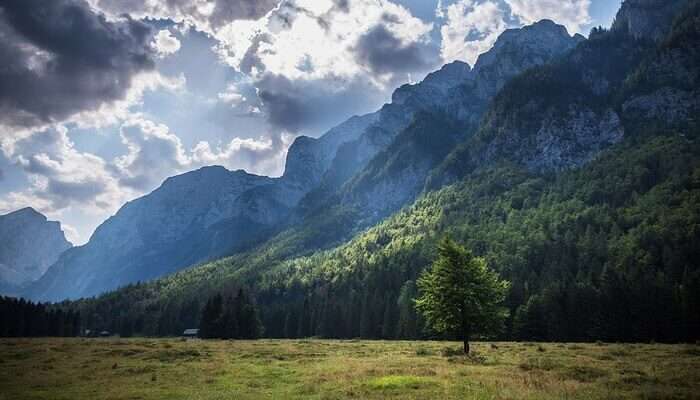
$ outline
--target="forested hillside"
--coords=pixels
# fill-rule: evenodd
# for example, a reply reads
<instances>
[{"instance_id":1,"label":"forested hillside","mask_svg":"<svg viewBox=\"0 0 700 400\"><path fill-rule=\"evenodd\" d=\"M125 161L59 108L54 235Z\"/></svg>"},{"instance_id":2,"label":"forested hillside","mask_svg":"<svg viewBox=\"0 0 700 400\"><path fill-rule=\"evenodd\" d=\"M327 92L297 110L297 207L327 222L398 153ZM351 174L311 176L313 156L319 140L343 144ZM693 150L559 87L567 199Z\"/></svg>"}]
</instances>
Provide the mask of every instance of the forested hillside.
<instances>
[{"instance_id":1,"label":"forested hillside","mask_svg":"<svg viewBox=\"0 0 700 400\"><path fill-rule=\"evenodd\" d=\"M453 134L465 127L436 112L416 113L413 122L359 171L321 198L337 200L338 206L296 213L301 222L245 253L196 267L153 282L129 285L113 293L56 306L80 312L84 328L152 335L172 335L199 325L201 308L219 295L226 299L244 288L259 310L265 337L391 338L434 337L415 313L416 277L434 260L436 242L446 235L469 248L512 284L505 303L510 314L504 326L490 336L507 339L570 341L696 341L700 336L700 167L698 80L700 29L700 1L676 1L674 7L687 4L673 20L664 13L650 31L633 30L628 6L611 30L598 29L566 55L545 65L537 65L506 84L492 102L474 134ZM371 203L382 201L382 196L355 197L364 188L383 187L403 178L417 162L432 167L430 174L420 173L420 198L367 230L362 223L391 208Z\"/></svg>"},{"instance_id":2,"label":"forested hillside","mask_svg":"<svg viewBox=\"0 0 700 400\"><path fill-rule=\"evenodd\" d=\"M120 323L136 324L147 334L176 334L185 326L196 323L191 313L182 311L184 306L196 310L203 294L229 290L240 284L255 287L267 336L278 337L320 336L329 337L414 338L426 335L412 308L417 274L432 260L435 243L445 233L482 255L513 285L507 301L512 317L498 337L551 340L689 340L700 335L700 321L695 311L700 307L700 274L695 265L700 251L700 147L691 139L669 135L626 142L583 169L552 177L534 175L511 165L500 165L422 198L416 204L336 249L286 261L275 260L273 254L250 254L187 271L163 281L133 287L79 304L84 315L92 316L91 324L107 324L117 331ZM122 314L120 321L110 317Z\"/></svg>"}]
</instances>

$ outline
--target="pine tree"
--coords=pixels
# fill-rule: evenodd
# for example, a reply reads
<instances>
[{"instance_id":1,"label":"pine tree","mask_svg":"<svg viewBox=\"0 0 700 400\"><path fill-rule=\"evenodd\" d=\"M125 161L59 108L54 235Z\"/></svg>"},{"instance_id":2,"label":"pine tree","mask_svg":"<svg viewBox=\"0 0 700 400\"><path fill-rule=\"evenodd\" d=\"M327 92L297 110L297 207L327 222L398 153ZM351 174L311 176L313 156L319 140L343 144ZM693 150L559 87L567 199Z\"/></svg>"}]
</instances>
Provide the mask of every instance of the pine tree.
<instances>
[{"instance_id":1,"label":"pine tree","mask_svg":"<svg viewBox=\"0 0 700 400\"><path fill-rule=\"evenodd\" d=\"M219 320L222 314L223 301L220 294L217 294L208 300L202 312L202 317L200 323L200 336L203 338L214 338L219 337L220 331L218 325Z\"/></svg>"}]
</instances>

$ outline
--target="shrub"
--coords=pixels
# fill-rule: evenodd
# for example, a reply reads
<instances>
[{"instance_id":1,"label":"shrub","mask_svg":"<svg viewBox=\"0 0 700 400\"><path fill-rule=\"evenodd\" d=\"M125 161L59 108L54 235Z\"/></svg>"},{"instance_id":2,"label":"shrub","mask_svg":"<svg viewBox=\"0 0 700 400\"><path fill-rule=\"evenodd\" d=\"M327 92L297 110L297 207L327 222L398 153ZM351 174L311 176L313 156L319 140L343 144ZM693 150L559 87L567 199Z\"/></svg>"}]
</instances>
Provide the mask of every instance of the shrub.
<instances>
[{"instance_id":1,"label":"shrub","mask_svg":"<svg viewBox=\"0 0 700 400\"><path fill-rule=\"evenodd\" d=\"M431 351L424 347L420 347L416 349L416 355L419 356L427 356L432 355L432 351Z\"/></svg>"}]
</instances>

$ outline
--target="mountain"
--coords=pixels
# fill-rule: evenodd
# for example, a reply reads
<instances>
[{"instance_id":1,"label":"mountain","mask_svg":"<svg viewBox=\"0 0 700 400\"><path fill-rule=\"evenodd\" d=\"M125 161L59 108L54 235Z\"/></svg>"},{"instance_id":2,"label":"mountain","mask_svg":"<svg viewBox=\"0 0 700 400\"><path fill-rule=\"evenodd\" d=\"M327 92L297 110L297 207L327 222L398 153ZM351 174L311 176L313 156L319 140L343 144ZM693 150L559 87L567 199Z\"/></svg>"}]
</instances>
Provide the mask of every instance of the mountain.
<instances>
[{"instance_id":1,"label":"mountain","mask_svg":"<svg viewBox=\"0 0 700 400\"><path fill-rule=\"evenodd\" d=\"M16 293L21 287L39 279L61 254L72 246L66 239L59 223L47 220L45 216L31 208L25 208L8 214L0 216L0 289L5 293Z\"/></svg>"},{"instance_id":2,"label":"mountain","mask_svg":"<svg viewBox=\"0 0 700 400\"><path fill-rule=\"evenodd\" d=\"M542 64L567 52L584 38L570 36L564 27L549 21L542 21L531 26L503 33L492 50L481 56L474 69L462 62L454 62L429 75L419 84L402 86L394 94L391 102L375 113L351 118L318 138L298 137L290 148L283 176L275 179L212 167L171 178L151 194L127 204L98 228L88 243L65 254L40 281L31 286L24 294L34 299L57 300L95 295L130 283L149 280L175 272L192 265L249 249L288 226L308 223L307 216L323 208L325 213L336 213L337 198L341 207L350 206L363 212L355 217L357 223L344 225L347 229L336 235L327 234L326 241L337 241L356 229L369 225L413 200L421 190L428 172L457 144L474 130L490 99L507 80L530 67ZM387 153L402 154L401 161L414 160L410 165L391 161ZM438 116L451 115L442 130L436 130ZM426 141L431 131L435 136Z\"/></svg>"},{"instance_id":3,"label":"mountain","mask_svg":"<svg viewBox=\"0 0 700 400\"><path fill-rule=\"evenodd\" d=\"M669 1L626 0L612 29L597 29L567 50L496 85L475 83L472 70L460 64L444 67L446 84L403 87L356 139L342 144L318 186L301 200L298 208L318 201L318 213L310 206L293 212L301 221L249 250L157 280L70 304L69 308L97 318L88 322L115 331L126 325L143 334L172 334L198 321L189 310L198 310L212 295L245 287L254 291L268 337L417 338L426 334L413 308L417 277L434 258L435 244L446 233L464 244L512 283L506 302L511 315L497 337L506 339L576 341L694 341L700 338L700 272L696 261L700 255L700 136L697 88L700 69L700 1L680 2L673 15L662 12ZM353 231L372 204L356 200L364 193L378 193L373 202L387 202L392 209L401 203L385 183L400 180L411 187L424 179L415 166L434 165L417 200L370 227ZM496 89L471 132L468 123L470 113L445 112L445 108L468 111L477 95ZM444 92L472 94L468 96L447 95L448 102L434 101ZM403 120L398 104L405 104L412 118ZM637 29L639 21L647 21L652 30ZM487 63L491 71L500 71L499 62ZM523 47L517 40L511 50Z\"/></svg>"},{"instance_id":4,"label":"mountain","mask_svg":"<svg viewBox=\"0 0 700 400\"><path fill-rule=\"evenodd\" d=\"M422 190L428 173L459 143L471 136L476 130L491 100L507 81L524 71L555 60L575 48L584 39L581 35L570 36L564 27L546 19L520 29L509 29L499 36L492 49L480 56L473 69L459 61L446 65L440 70L428 75L424 81L415 85L405 85L396 90L392 97L392 103L384 106L378 113L377 121L356 140L343 145L318 188L302 199L300 207L308 215L318 215L336 207L355 209L357 223L352 226L356 231L370 225L414 200Z\"/></svg>"},{"instance_id":5,"label":"mountain","mask_svg":"<svg viewBox=\"0 0 700 400\"><path fill-rule=\"evenodd\" d=\"M99 226L86 245L74 248L64 254L41 279L22 292L27 297L43 300L58 300L91 296L135 282L144 281L172 273L189 266L244 250L277 232L282 226L303 195L317 185L339 146L356 138L375 119L373 115L354 117L332 129L320 138L298 137L289 149L284 175L278 179L249 174L243 171L229 171L222 167L207 167L168 179L152 193L126 204L112 217Z\"/></svg>"}]
</instances>

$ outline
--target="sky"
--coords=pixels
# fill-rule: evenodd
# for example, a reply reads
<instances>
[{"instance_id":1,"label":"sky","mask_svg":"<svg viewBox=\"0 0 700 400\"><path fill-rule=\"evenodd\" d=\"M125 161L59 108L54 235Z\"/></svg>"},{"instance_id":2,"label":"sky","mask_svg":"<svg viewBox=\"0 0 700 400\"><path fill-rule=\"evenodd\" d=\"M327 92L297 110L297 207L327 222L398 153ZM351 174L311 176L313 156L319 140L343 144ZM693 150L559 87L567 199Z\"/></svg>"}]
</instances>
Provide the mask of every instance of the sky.
<instances>
[{"instance_id":1,"label":"sky","mask_svg":"<svg viewBox=\"0 0 700 400\"><path fill-rule=\"evenodd\" d=\"M125 203L155 190L165 178L210 164L271 176L281 176L288 147L298 135L317 137L349 117L377 110L401 84L419 82L427 73L457 59L473 64L480 53L488 50L502 31L548 18L567 27L570 33L587 34L593 26L610 26L620 0L51 0L3 0L0 4L0 156L0 215L29 206L60 222L70 242L85 244L96 227Z\"/></svg>"}]
</instances>

